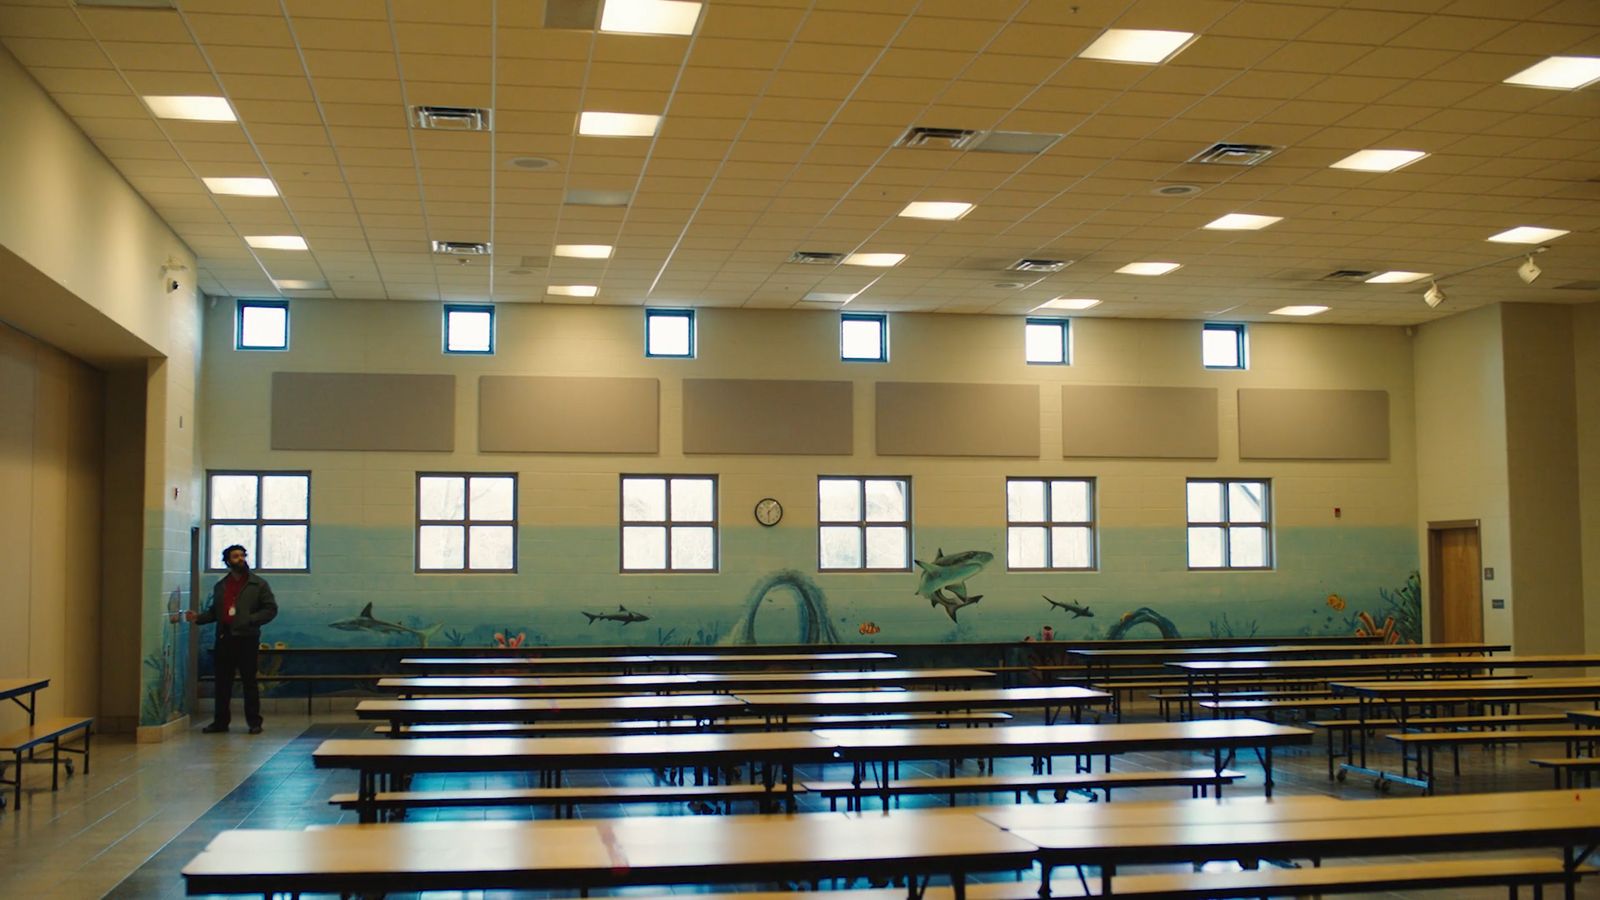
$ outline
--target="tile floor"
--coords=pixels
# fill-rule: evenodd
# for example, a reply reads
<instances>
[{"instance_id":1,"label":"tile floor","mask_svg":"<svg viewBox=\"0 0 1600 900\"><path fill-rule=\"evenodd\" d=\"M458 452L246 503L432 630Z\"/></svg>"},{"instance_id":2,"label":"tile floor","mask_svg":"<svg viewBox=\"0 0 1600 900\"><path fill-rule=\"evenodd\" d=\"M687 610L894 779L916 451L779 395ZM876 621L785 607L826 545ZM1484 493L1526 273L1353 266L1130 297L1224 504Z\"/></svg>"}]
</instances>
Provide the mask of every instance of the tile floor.
<instances>
[{"instance_id":1,"label":"tile floor","mask_svg":"<svg viewBox=\"0 0 1600 900\"><path fill-rule=\"evenodd\" d=\"M314 769L310 750L326 738L360 736L370 729L347 714L281 715L269 720L266 734L202 735L197 727L169 742L141 745L115 735L96 739L93 773L68 778L59 792L50 793L47 768L31 767L21 809L0 810L0 898L177 898L185 896L179 869L218 832L235 827L286 828L354 821L324 802L333 792L354 790L354 773ZM1549 779L1524 761L1542 750L1465 751L1462 777L1445 779L1440 791L1480 791L1546 788ZM1322 793L1355 798L1374 797L1370 781L1333 782L1327 779L1321 746L1278 754L1278 790L1284 794ZM513 776L444 775L418 778L416 788L456 788L528 783ZM1159 753L1119 756L1117 769L1187 767L1207 763L1196 755ZM415 814L414 819L525 818L548 815L547 811L505 810L440 810ZM450 897L540 897L538 892L472 892L468 894L427 894L428 900ZM595 774L590 783L648 782L645 773ZM1186 797L1185 789L1149 789L1139 793L1141 800ZM1449 893L1451 897L1504 897L1503 889ZM1249 756L1236 765L1259 784L1259 768ZM581 808L580 815L605 816L621 814L617 807ZM1600 898L1600 878L1579 888L1581 897ZM681 803L654 808L654 814L688 814ZM942 798L914 798L904 805L942 805ZM826 801L806 799L803 809L826 809ZM998 768L1025 767L1026 761L1001 761ZM633 814L651 814L651 808L629 807Z\"/></svg>"}]
</instances>

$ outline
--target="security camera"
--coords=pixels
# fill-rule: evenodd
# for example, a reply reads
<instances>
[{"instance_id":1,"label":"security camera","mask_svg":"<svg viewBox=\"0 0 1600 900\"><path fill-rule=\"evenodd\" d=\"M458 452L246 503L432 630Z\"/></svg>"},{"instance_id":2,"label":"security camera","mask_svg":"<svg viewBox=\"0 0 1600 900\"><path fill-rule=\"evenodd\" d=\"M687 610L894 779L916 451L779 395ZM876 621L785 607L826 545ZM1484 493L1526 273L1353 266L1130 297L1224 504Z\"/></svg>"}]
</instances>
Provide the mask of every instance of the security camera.
<instances>
[{"instance_id":1,"label":"security camera","mask_svg":"<svg viewBox=\"0 0 1600 900\"><path fill-rule=\"evenodd\" d=\"M1430 308L1436 307L1446 299L1445 295L1435 282L1424 294L1424 300Z\"/></svg>"},{"instance_id":2,"label":"security camera","mask_svg":"<svg viewBox=\"0 0 1600 900\"><path fill-rule=\"evenodd\" d=\"M181 283L176 279L169 279L166 285L166 289L168 293L176 292L180 289Z\"/></svg>"},{"instance_id":3,"label":"security camera","mask_svg":"<svg viewBox=\"0 0 1600 900\"><path fill-rule=\"evenodd\" d=\"M1542 274L1542 269L1535 264L1531 255L1529 255L1524 263L1518 267L1517 272L1520 278L1524 283L1531 284Z\"/></svg>"}]
</instances>

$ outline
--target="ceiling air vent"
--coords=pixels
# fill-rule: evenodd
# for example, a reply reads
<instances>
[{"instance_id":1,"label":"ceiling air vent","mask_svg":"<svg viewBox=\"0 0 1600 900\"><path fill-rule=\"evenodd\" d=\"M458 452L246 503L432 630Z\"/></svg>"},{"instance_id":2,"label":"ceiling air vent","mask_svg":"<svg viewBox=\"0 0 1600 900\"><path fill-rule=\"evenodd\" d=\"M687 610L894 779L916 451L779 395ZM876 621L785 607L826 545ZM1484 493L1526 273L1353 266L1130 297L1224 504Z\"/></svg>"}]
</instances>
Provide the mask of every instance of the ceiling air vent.
<instances>
[{"instance_id":1,"label":"ceiling air vent","mask_svg":"<svg viewBox=\"0 0 1600 900\"><path fill-rule=\"evenodd\" d=\"M829 252L805 251L795 251L787 261L791 263L811 265L838 265L844 257L843 253Z\"/></svg>"},{"instance_id":2,"label":"ceiling air vent","mask_svg":"<svg viewBox=\"0 0 1600 900\"><path fill-rule=\"evenodd\" d=\"M1219 142L1207 148L1188 160L1192 163L1239 166L1255 166L1282 148L1265 145L1261 145Z\"/></svg>"},{"instance_id":3,"label":"ceiling air vent","mask_svg":"<svg viewBox=\"0 0 1600 900\"><path fill-rule=\"evenodd\" d=\"M480 108L437 106L414 106L412 110L412 122L415 127L422 129L454 131L487 131L491 129L491 110Z\"/></svg>"},{"instance_id":4,"label":"ceiling air vent","mask_svg":"<svg viewBox=\"0 0 1600 900\"><path fill-rule=\"evenodd\" d=\"M1060 271L1071 264L1071 260L1031 258L1023 258L1006 267L1009 270L1013 271L1043 273L1051 273Z\"/></svg>"},{"instance_id":5,"label":"ceiling air vent","mask_svg":"<svg viewBox=\"0 0 1600 900\"><path fill-rule=\"evenodd\" d=\"M491 250L491 244L486 242L432 241L433 253L460 256L476 256L489 254Z\"/></svg>"},{"instance_id":6,"label":"ceiling air vent","mask_svg":"<svg viewBox=\"0 0 1600 900\"><path fill-rule=\"evenodd\" d=\"M1375 273L1369 271L1346 269L1340 269L1323 276L1320 280L1324 281L1345 282L1363 282Z\"/></svg>"},{"instance_id":7,"label":"ceiling air vent","mask_svg":"<svg viewBox=\"0 0 1600 900\"><path fill-rule=\"evenodd\" d=\"M896 146L911 148L936 148L962 149L981 134L977 130L915 126L910 129L896 142Z\"/></svg>"},{"instance_id":8,"label":"ceiling air vent","mask_svg":"<svg viewBox=\"0 0 1600 900\"><path fill-rule=\"evenodd\" d=\"M583 30L596 30L599 16L599 0L546 0L543 27L550 29Z\"/></svg>"}]
</instances>

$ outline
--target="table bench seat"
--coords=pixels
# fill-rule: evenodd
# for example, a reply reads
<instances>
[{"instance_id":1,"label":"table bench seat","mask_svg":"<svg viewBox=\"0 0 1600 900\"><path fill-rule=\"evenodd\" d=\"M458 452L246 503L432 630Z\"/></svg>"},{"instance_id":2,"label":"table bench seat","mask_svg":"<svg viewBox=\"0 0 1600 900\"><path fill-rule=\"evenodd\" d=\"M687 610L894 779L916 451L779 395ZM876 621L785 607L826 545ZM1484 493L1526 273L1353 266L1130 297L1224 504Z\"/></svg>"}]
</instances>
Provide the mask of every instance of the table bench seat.
<instances>
[{"instance_id":1,"label":"table bench seat","mask_svg":"<svg viewBox=\"0 0 1600 900\"><path fill-rule=\"evenodd\" d=\"M774 801L803 793L805 788L776 785L770 790L758 783L752 784L623 786L619 787L552 787L378 792L374 808L389 813L425 808L549 806L554 807L557 818L572 818L579 804L628 804L689 802L726 805L739 800L753 800L764 808ZM333 794L328 803L346 810L356 810L360 804L356 792Z\"/></svg>"},{"instance_id":2,"label":"table bench seat","mask_svg":"<svg viewBox=\"0 0 1600 900\"><path fill-rule=\"evenodd\" d=\"M1568 720L1564 713L1529 713L1414 717L1406 720L1404 727L1420 731L1441 728L1465 728L1480 726L1490 729L1517 726L1562 724ZM1336 757L1353 758L1353 732L1362 727L1363 722L1359 719L1310 720L1309 727L1325 731L1328 736L1327 749L1329 778L1334 778L1336 773L1335 764ZM1378 728L1399 726L1401 719L1388 717L1365 720L1365 726L1369 731ZM1336 754L1336 740L1343 735L1344 750Z\"/></svg>"},{"instance_id":3,"label":"table bench seat","mask_svg":"<svg viewBox=\"0 0 1600 900\"><path fill-rule=\"evenodd\" d=\"M1301 687L1270 689L1256 689L1232 691L1160 691L1149 694L1148 698L1157 702L1160 717L1170 719L1172 706L1177 705L1179 709L1191 713L1195 702L1202 701L1289 699L1331 696L1331 691L1322 685Z\"/></svg>"},{"instance_id":4,"label":"table bench seat","mask_svg":"<svg viewBox=\"0 0 1600 900\"><path fill-rule=\"evenodd\" d=\"M860 809L862 797L877 795L886 803L890 795L947 795L952 807L958 794L991 793L1014 793L1016 802L1021 803L1022 794L1043 790L1054 790L1058 796L1069 790L1103 790L1108 802L1113 789L1166 786L1191 787L1191 797L1206 797L1209 787L1232 783L1245 775L1234 770L1191 769L1174 771L979 776L914 779L892 782L885 787L866 784L856 785L848 781L806 781L804 786L808 792L829 798L830 809L837 809L837 799L847 799L847 809Z\"/></svg>"},{"instance_id":5,"label":"table bench seat","mask_svg":"<svg viewBox=\"0 0 1600 900\"><path fill-rule=\"evenodd\" d=\"M420 724L402 727L401 734L419 737L532 737L558 734L563 736L656 733L782 730L786 728L930 726L956 724L994 726L1014 719L1012 714L1003 712L911 713L812 715L789 716L786 723L768 722L765 718L737 717L705 724L691 719L524 723L458 723ZM394 731L390 725L378 725L375 730L380 735L392 735Z\"/></svg>"},{"instance_id":6,"label":"table bench seat","mask_svg":"<svg viewBox=\"0 0 1600 900\"><path fill-rule=\"evenodd\" d=\"M1484 731L1433 733L1410 732L1384 735L1385 739L1395 742L1402 747L1402 777L1409 777L1409 767L1414 765L1426 793L1433 793L1435 771L1434 759L1436 750L1442 747L1451 749L1453 756L1453 772L1460 775L1459 750L1462 746L1504 744L1565 743L1569 757L1575 757L1580 747L1588 746L1600 739L1600 734L1592 730L1560 729L1556 730ZM1411 749L1416 748L1414 758Z\"/></svg>"},{"instance_id":7,"label":"table bench seat","mask_svg":"<svg viewBox=\"0 0 1600 900\"><path fill-rule=\"evenodd\" d=\"M70 776L74 770L72 760L60 758L62 753L81 755L84 759L84 772L89 771L91 737L93 717L68 717L45 719L0 735L0 753L11 753L13 772L10 778L0 777L0 784L12 786L16 805L20 806L22 794L22 767L25 761L32 761L34 751L48 745L51 749L52 791L58 790L60 768L65 768ZM62 746L62 740L82 732L82 747ZM5 795L0 792L0 810L5 806Z\"/></svg>"},{"instance_id":8,"label":"table bench seat","mask_svg":"<svg viewBox=\"0 0 1600 900\"><path fill-rule=\"evenodd\" d=\"M1565 757L1561 758L1532 758L1530 764L1553 771L1556 789L1563 787L1563 776L1568 788L1575 787L1575 775L1584 774L1585 786L1589 786L1594 772L1600 769L1600 758L1590 757Z\"/></svg>"}]
</instances>

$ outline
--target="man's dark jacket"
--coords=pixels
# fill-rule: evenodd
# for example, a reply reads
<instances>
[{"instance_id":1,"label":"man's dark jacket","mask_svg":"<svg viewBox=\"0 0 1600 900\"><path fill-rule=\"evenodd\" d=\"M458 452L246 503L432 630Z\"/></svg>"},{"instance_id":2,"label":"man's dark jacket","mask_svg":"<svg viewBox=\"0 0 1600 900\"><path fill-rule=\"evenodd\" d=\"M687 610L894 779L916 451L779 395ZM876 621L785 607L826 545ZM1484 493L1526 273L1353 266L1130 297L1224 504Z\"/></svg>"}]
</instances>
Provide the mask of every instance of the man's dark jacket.
<instances>
[{"instance_id":1,"label":"man's dark jacket","mask_svg":"<svg viewBox=\"0 0 1600 900\"><path fill-rule=\"evenodd\" d=\"M236 600L236 612L228 632L235 637L259 638L261 627L276 617L278 609L272 590L265 580L251 571ZM196 624L203 625L218 621L227 579L233 576L226 575L214 585L209 606L196 617Z\"/></svg>"}]
</instances>

